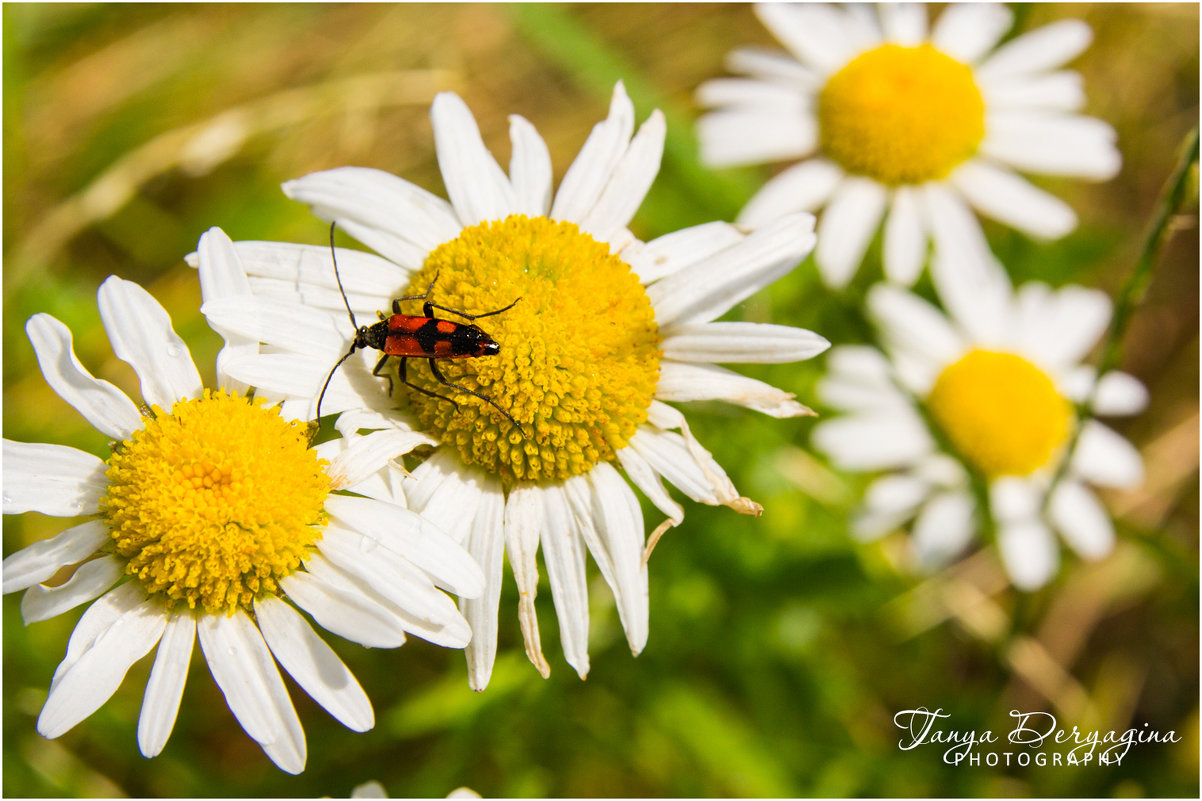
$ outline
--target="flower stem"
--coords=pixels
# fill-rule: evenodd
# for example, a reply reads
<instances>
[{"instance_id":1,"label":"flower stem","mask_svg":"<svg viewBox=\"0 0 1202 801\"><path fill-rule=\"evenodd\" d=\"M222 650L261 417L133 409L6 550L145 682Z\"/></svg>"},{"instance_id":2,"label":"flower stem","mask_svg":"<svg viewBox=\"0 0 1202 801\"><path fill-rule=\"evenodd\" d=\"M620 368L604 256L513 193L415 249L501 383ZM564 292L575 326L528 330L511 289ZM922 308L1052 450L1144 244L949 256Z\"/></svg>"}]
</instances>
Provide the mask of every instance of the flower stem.
<instances>
[{"instance_id":1,"label":"flower stem","mask_svg":"<svg viewBox=\"0 0 1202 801\"><path fill-rule=\"evenodd\" d=\"M1094 384L1087 397L1078 404L1078 424L1074 431L1044 499L1044 510L1049 505L1053 490L1066 473L1079 440L1084 423L1093 416L1092 411L1101 378L1116 366L1120 357L1120 344L1134 311L1144 299L1158 257L1175 230L1172 224L1178 212L1197 196L1197 167L1199 159L1199 131L1196 126L1184 139L1178 164L1163 188L1140 255L1131 274L1116 300L1113 317L1101 350Z\"/></svg>"}]
</instances>

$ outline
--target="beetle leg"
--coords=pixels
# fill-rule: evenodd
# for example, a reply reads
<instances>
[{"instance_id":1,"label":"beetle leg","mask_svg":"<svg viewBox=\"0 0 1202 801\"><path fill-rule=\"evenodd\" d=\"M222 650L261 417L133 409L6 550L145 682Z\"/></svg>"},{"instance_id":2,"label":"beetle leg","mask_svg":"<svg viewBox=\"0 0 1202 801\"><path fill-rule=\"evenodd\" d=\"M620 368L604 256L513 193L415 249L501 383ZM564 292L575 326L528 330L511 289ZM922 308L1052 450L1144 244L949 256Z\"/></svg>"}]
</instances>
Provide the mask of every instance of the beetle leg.
<instances>
[{"instance_id":1,"label":"beetle leg","mask_svg":"<svg viewBox=\"0 0 1202 801\"><path fill-rule=\"evenodd\" d=\"M428 359L433 376L443 385L479 398L492 406L510 421L519 431L524 439L528 439L525 430L513 417L489 397L459 385L453 383L446 379L438 368L434 358Z\"/></svg>"},{"instance_id":2,"label":"beetle leg","mask_svg":"<svg viewBox=\"0 0 1202 801\"><path fill-rule=\"evenodd\" d=\"M414 389L422 393L434 398L448 401L458 407L459 403L452 398L435 393L424 388L412 382L407 379L407 357L401 357L400 361L399 374L401 382ZM437 373L435 377L439 377Z\"/></svg>"},{"instance_id":3,"label":"beetle leg","mask_svg":"<svg viewBox=\"0 0 1202 801\"><path fill-rule=\"evenodd\" d=\"M387 362L389 355L385 353L379 360L371 372L373 376L386 378L388 382L388 393L391 397L393 390L393 383L390 375L382 375L380 372ZM401 372L404 373L404 359L402 356L401 363Z\"/></svg>"}]
</instances>

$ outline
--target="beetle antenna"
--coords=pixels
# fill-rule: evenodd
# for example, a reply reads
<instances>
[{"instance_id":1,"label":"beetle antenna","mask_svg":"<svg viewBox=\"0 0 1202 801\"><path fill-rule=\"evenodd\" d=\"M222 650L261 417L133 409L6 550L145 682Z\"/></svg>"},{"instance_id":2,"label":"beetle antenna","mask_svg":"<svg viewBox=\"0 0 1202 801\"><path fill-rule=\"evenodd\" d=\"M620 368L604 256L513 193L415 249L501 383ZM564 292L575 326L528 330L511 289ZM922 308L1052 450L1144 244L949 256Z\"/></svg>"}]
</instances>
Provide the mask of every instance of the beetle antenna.
<instances>
[{"instance_id":1,"label":"beetle antenna","mask_svg":"<svg viewBox=\"0 0 1202 801\"><path fill-rule=\"evenodd\" d=\"M335 235L336 221L331 222L329 235L331 255L333 265L337 283L353 329L358 330L358 327L345 292L337 265L335 250Z\"/></svg>"},{"instance_id":2,"label":"beetle antenna","mask_svg":"<svg viewBox=\"0 0 1202 801\"><path fill-rule=\"evenodd\" d=\"M329 237L331 256L337 283L353 329L357 332L358 328L341 280L336 260L335 237L336 221L331 222ZM350 349L341 357L328 374L318 398L316 410L316 419L320 420L320 411L322 402L329 384L335 372L356 350L356 345L353 341Z\"/></svg>"},{"instance_id":3,"label":"beetle antenna","mask_svg":"<svg viewBox=\"0 0 1202 801\"><path fill-rule=\"evenodd\" d=\"M341 357L331 370L324 383L317 402L315 419L320 420L320 412L322 401L333 375L338 368L354 353L355 349L353 344L351 348L347 353Z\"/></svg>"}]
</instances>

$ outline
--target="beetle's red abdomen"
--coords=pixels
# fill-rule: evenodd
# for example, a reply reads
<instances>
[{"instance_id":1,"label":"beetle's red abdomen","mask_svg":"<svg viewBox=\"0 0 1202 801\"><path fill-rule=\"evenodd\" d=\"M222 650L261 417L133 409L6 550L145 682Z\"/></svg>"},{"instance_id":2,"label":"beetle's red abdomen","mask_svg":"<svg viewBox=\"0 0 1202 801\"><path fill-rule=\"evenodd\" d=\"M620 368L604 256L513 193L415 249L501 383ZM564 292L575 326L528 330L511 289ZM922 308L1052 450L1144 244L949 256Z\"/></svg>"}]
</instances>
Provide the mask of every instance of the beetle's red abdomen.
<instances>
[{"instance_id":1,"label":"beetle's red abdomen","mask_svg":"<svg viewBox=\"0 0 1202 801\"><path fill-rule=\"evenodd\" d=\"M454 359L491 355L496 352L496 345L478 327L435 318L397 314L387 319L388 335L382 349L384 353L395 356Z\"/></svg>"}]
</instances>

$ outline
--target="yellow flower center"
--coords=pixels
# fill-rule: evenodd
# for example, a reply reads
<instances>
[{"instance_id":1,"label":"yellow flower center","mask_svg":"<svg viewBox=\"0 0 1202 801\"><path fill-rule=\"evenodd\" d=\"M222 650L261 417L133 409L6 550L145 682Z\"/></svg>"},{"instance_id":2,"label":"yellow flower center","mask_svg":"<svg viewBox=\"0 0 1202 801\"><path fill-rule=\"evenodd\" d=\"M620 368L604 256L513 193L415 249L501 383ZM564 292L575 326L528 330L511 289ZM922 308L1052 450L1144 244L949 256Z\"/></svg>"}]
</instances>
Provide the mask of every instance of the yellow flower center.
<instances>
[{"instance_id":1,"label":"yellow flower center","mask_svg":"<svg viewBox=\"0 0 1202 801\"><path fill-rule=\"evenodd\" d=\"M1051 379L1031 362L1013 354L976 349L944 369L927 398L928 409L961 455L989 478L1004 475L1026 475L1047 464L1069 435L1073 413L1072 404L1058 393Z\"/></svg>"},{"instance_id":2,"label":"yellow flower center","mask_svg":"<svg viewBox=\"0 0 1202 801\"><path fill-rule=\"evenodd\" d=\"M323 508L330 484L321 461L310 448L305 424L283 420L276 408L264 408L263 400L206 390L203 399L180 400L167 415L157 405L144 419L144 427L114 449L106 475L110 484L100 506L115 543L115 553L128 559L126 572L141 581L147 592L212 613L231 613L238 607L247 608L256 596L277 591L277 580L295 571L320 537L327 518Z\"/></svg>"},{"instance_id":3,"label":"yellow flower center","mask_svg":"<svg viewBox=\"0 0 1202 801\"><path fill-rule=\"evenodd\" d=\"M500 346L497 355L436 361L447 381L488 397L523 426L528 440L490 403L436 382L427 365L415 360L408 364L408 379L422 388L455 402L403 388L423 426L443 442L457 449L465 463L479 466L507 480L552 481L585 472L598 462L612 460L646 418L659 378L660 339L653 309L641 283L622 260L572 223L518 215L474 225L430 253L422 270L414 276L404 294L422 294L436 277L431 302L479 316L521 299L510 310L475 321ZM434 310L437 317L467 324L452 313Z\"/></svg>"},{"instance_id":4,"label":"yellow flower center","mask_svg":"<svg viewBox=\"0 0 1202 801\"><path fill-rule=\"evenodd\" d=\"M887 44L859 55L827 80L817 103L822 151L850 173L864 175L886 185L914 184L946 177L952 169L975 153L984 135L984 103L970 67L943 54L928 43L915 47Z\"/></svg>"}]
</instances>

